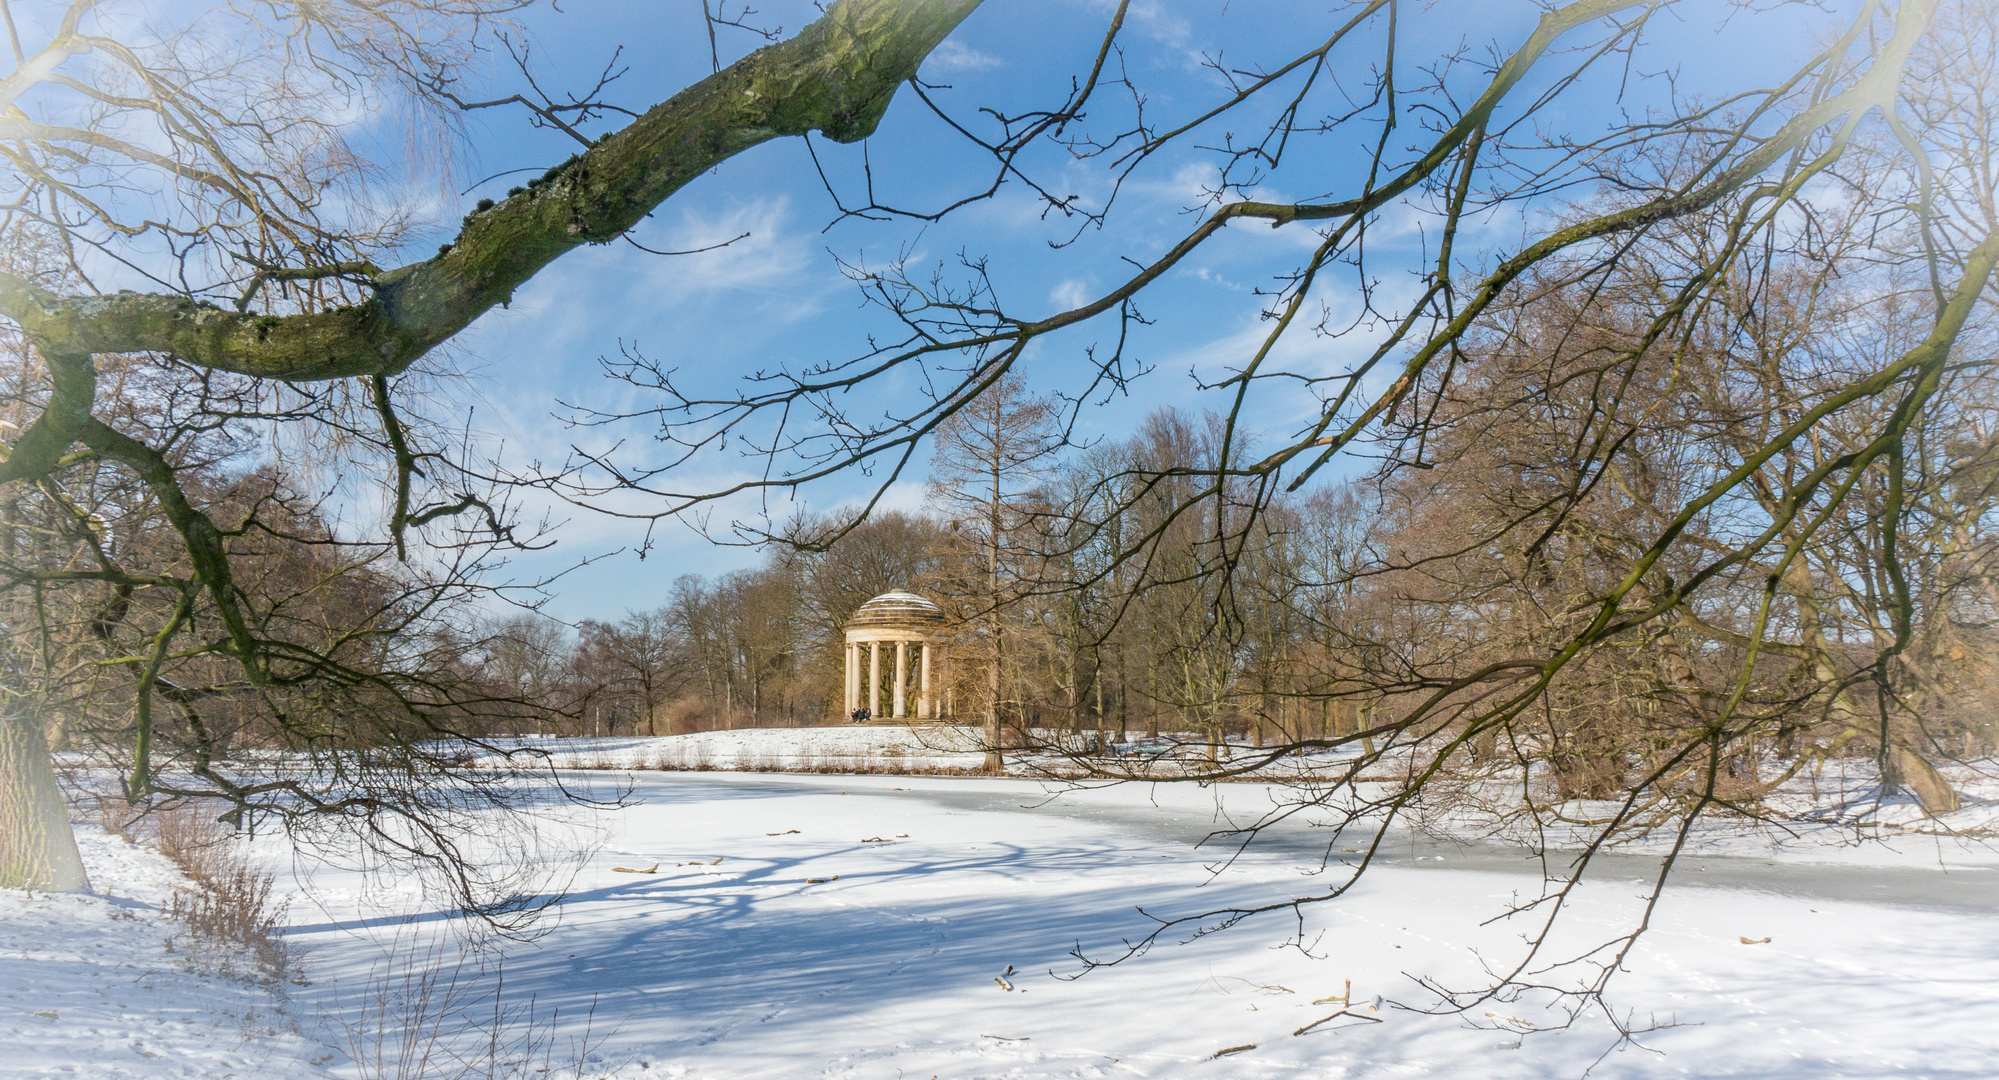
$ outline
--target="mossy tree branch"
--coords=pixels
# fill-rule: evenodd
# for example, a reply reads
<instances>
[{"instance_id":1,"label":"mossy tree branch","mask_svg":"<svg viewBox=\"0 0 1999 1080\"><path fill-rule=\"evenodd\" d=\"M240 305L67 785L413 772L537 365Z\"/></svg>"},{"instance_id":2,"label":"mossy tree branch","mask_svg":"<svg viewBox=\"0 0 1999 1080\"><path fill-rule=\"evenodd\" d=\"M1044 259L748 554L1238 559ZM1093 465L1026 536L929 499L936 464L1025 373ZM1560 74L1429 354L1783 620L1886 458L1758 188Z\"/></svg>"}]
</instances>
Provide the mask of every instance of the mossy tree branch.
<instances>
[{"instance_id":1,"label":"mossy tree branch","mask_svg":"<svg viewBox=\"0 0 1999 1080\"><path fill-rule=\"evenodd\" d=\"M127 293L87 298L61 298L11 274L0 273L0 313L16 321L45 354L168 352L196 366L260 377L300 381L398 373L498 304L556 259L578 246L615 240L688 182L737 153L776 138L817 131L841 143L859 140L874 130L900 84L913 76L929 51L978 5L979 0L843 0L793 39L761 49L681 92L549 173L526 190L467 216L457 239L435 257L372 275L373 297L350 307L284 316L230 311L180 295Z\"/></svg>"},{"instance_id":2,"label":"mossy tree branch","mask_svg":"<svg viewBox=\"0 0 1999 1080\"><path fill-rule=\"evenodd\" d=\"M78 441L136 471L160 501L226 626L231 649L254 684L268 680L267 664L237 595L221 531L187 496L164 454L95 418L95 354L164 353L200 368L296 382L370 376L400 476L393 532L400 550L405 528L479 504L477 499L411 512L407 480L417 464L387 400L385 380L459 332L563 254L581 245L615 240L696 176L744 150L778 137L817 131L836 141L853 142L872 133L900 85L915 75L924 58L980 0L842 0L793 39L762 49L661 103L511 197L469 214L456 240L430 259L382 272L363 262L302 269L261 266L235 311L182 295L125 293L65 298L12 273L0 272L0 313L20 325L48 366L52 383L45 407L0 462L0 483L46 479ZM359 277L374 289L366 302L330 310L281 315L242 311L263 281L328 275Z\"/></svg>"}]
</instances>

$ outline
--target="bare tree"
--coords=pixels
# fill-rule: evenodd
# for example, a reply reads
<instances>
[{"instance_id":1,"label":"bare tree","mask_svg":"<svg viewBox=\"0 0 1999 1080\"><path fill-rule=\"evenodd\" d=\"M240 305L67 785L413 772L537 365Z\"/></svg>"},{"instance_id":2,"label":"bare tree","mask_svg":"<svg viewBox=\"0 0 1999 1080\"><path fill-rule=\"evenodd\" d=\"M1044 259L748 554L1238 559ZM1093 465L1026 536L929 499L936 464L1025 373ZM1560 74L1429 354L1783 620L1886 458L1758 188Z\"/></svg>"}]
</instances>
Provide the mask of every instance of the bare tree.
<instances>
[{"instance_id":1,"label":"bare tree","mask_svg":"<svg viewBox=\"0 0 1999 1080\"><path fill-rule=\"evenodd\" d=\"M527 727L512 734L548 734L538 722L563 711L567 670L571 648L568 629L559 621L534 613L523 613L502 620L486 635L479 659L483 675L497 683L496 694L530 703L519 720Z\"/></svg>"},{"instance_id":2,"label":"bare tree","mask_svg":"<svg viewBox=\"0 0 1999 1080\"><path fill-rule=\"evenodd\" d=\"M506 100L578 141L577 153L500 202L482 201L435 255L384 270L410 219L395 207L375 205L368 160L329 117L362 115L391 100L411 105L436 133L457 110L497 106L461 95L458 66L475 52L481 29L516 6L513 0L220 6L161 36L120 38L137 21L98 18L98 0L76 0L62 9L4 5L16 46L0 85L0 150L10 163L0 189L0 310L27 346L10 377L9 437L0 490L51 524L72 513L70 557L8 567L9 596L109 593L100 657L135 676L128 796L218 797L235 819L317 813L361 820L388 845L413 844L466 884L449 810L419 785L474 774L452 765L462 753L425 751L471 734L480 692L456 678L453 657L420 646L452 638L445 607L468 600L496 552L532 542L504 501L427 418L402 406L441 370L423 359L565 252L618 239L689 180L759 142L816 131L840 142L865 137L931 48L975 6L975 0L844 0L795 37L760 50L648 110L623 112L620 129L593 140L574 126L607 110L594 96L565 103L520 94ZM380 479L383 528L366 538L334 535L286 477L237 516L193 482L187 446L273 426L320 464L351 463ZM290 780L248 776L197 734L195 780L163 783L150 702L164 692L190 729L205 729L212 694L299 717L297 696L315 701L310 729L335 735ZM280 631L246 582L246 543L324 550L369 568L381 601L366 619L318 639ZM97 507L61 495L84 475L112 477L168 529L158 563L127 563L90 529ZM348 797L360 757L348 735L371 747L393 746L414 784ZM192 640L237 674L170 684L161 668ZM8 820L42 814L31 765L0 777ZM99 291L99 277L136 275L155 291ZM63 821L41 821L5 838L61 832ZM10 848L1 863L26 866L43 856ZM397 806L393 827L375 814Z\"/></svg>"},{"instance_id":3,"label":"bare tree","mask_svg":"<svg viewBox=\"0 0 1999 1080\"><path fill-rule=\"evenodd\" d=\"M954 537L972 564L954 592L967 602L970 632L955 649L973 667L983 670L979 700L985 716L986 769L1000 772L1003 718L1021 705L1017 694L1009 694L1013 645L1009 628L1015 602L1029 589L1036 576L1034 546L1022 540L1044 509L1045 497L1036 481L1053 466L1053 456L1062 444L1056 402L1032 395L1019 375L1010 375L993 384L973 405L958 412L938 430L930 489L931 499L949 522Z\"/></svg>"},{"instance_id":4,"label":"bare tree","mask_svg":"<svg viewBox=\"0 0 1999 1080\"><path fill-rule=\"evenodd\" d=\"M717 492L589 462L572 477L575 498L649 492L666 515L754 489L797 488L850 468L872 467L884 493L922 446L985 408L1035 348L1069 358L1071 402L1112 395L1147 366L1140 346L1164 281L1254 222L1306 253L1259 298L1259 331L1194 376L1217 418L1210 452L1100 473L1108 503L1094 517L1122 546L1071 584L1083 588L1134 562L1149 571L1132 582L1199 634L1153 651L1175 663L1176 703L1218 728L1238 703L1256 597L1239 579L1284 532L1286 501L1334 466L1370 474L1372 523L1323 587L1268 596L1330 615L1322 670L1297 679L1353 711L1352 728L1323 738L1291 738L1194 774L1205 780L1259 769L1301 749L1350 749L1307 801L1375 840L1479 764L1558 777L1512 820L1588 833L1535 910L1553 917L1601 848L1655 830L1675 839L1656 884L1704 814L1755 813L1756 752L1815 707L1834 722L1818 753L1872 741L1888 788L1906 785L1936 814L1954 800L1929 774L1942 742L1916 722L1918 627L1952 620L1941 594L1922 593L1915 546L1984 512L1925 492L1964 491L1984 453L1954 430L1976 415L1999 227L1990 179L1992 14L1987 5L1869 4L1823 29L1810 54L1755 89L1695 96L1678 82L1644 116L1581 130L1549 109L1648 64L1647 27L1666 4L1583 1L1548 7L1530 32L1482 57L1406 55L1405 21L1442 16L1389 1L1362 4L1308 48L1213 68L1211 96L1161 117L1119 6L1087 71L1037 109L967 114L926 89L925 102L991 157L991 183L918 207L833 191L843 214L928 221L1011 186L1081 232L1116 229L1119 194L1142 175L1207 154L1195 225L1163 249L1143 226L1124 236L1128 267L1087 301L1047 311L1004 296L986 258L848 266L853 278L896 328L846 359L758 375L737 393L697 397L643 363L620 374L658 397L673 440L694 456L732 436L772 459L757 479ZM1823 363L1750 324L1814 263L1895 309L1893 333ZM1597 993L1631 947L1629 936L1564 960ZM1389 216L1434 238L1419 257L1384 265L1378 227ZM1974 626L1988 625L1972 559L1942 557ZM1045 178L1079 160L1104 165L1102 194L1086 200ZM1803 642L1840 590L1863 594L1845 610L1823 649ZM1470 223L1521 210L1518 239L1468 241ZM1399 778L1380 797L1353 783L1370 766ZM1725 393L1702 398L1686 381L1712 365ZM1367 151L1350 174L1322 167L1358 145ZM1798 364L1761 384L1745 365ZM1925 446L1958 445L1962 473ZM1159 504L1147 527L1129 528L1129 511ZM892 403L871 416L845 408L855 399ZM1270 190L1324 192L1301 201L1265 197ZM1340 895L1344 884L1266 910ZM1612 807L1572 816L1582 795ZM889 381L906 378L924 390L897 397ZM1547 962L1535 935L1522 965ZM1251 915L1209 912L1205 926Z\"/></svg>"},{"instance_id":5,"label":"bare tree","mask_svg":"<svg viewBox=\"0 0 1999 1080\"><path fill-rule=\"evenodd\" d=\"M614 624L587 620L581 625L575 663L582 668L594 694L605 694L615 703L628 703L647 736L660 734L660 710L683 690L692 677L685 641L676 633L673 612L667 608L631 612Z\"/></svg>"}]
</instances>

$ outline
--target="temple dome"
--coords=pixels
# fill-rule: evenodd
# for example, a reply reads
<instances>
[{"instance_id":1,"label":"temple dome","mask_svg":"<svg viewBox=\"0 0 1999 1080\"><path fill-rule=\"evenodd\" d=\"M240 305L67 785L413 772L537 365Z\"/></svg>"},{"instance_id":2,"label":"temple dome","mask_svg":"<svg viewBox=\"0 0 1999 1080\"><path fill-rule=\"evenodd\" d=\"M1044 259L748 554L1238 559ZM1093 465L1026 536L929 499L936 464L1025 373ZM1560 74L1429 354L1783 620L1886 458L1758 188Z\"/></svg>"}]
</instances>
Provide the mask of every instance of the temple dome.
<instances>
[{"instance_id":1,"label":"temple dome","mask_svg":"<svg viewBox=\"0 0 1999 1080\"><path fill-rule=\"evenodd\" d=\"M862 604L847 624L848 628L924 628L941 625L947 620L945 614L937 604L918 594L900 590L884 593Z\"/></svg>"}]
</instances>

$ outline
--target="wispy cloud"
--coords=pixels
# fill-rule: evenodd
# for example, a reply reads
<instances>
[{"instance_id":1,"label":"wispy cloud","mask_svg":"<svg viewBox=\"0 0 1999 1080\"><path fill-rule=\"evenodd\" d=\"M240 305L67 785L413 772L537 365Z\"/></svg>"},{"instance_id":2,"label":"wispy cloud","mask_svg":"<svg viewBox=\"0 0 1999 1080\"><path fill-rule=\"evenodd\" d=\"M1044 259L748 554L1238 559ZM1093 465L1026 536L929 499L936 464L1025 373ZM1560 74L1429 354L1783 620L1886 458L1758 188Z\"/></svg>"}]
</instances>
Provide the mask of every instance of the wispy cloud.
<instances>
[{"instance_id":1,"label":"wispy cloud","mask_svg":"<svg viewBox=\"0 0 1999 1080\"><path fill-rule=\"evenodd\" d=\"M944 73L988 70L1004 66L1004 62L999 58L967 46L955 38L948 38L930 53L922 66L927 73Z\"/></svg>"},{"instance_id":2,"label":"wispy cloud","mask_svg":"<svg viewBox=\"0 0 1999 1080\"><path fill-rule=\"evenodd\" d=\"M793 282L811 263L811 247L804 234L793 229L789 198L781 196L731 205L720 214L690 208L682 211L677 227L664 231L664 242L652 237L634 238L657 250L696 252L688 255L648 256L634 248L630 251L650 261L644 284L672 290L677 297L736 290L766 290Z\"/></svg>"},{"instance_id":3,"label":"wispy cloud","mask_svg":"<svg viewBox=\"0 0 1999 1080\"><path fill-rule=\"evenodd\" d=\"M1068 310L1080 307L1094 299L1086 281L1075 278L1070 278L1062 281L1053 288L1048 296L1058 310Z\"/></svg>"}]
</instances>

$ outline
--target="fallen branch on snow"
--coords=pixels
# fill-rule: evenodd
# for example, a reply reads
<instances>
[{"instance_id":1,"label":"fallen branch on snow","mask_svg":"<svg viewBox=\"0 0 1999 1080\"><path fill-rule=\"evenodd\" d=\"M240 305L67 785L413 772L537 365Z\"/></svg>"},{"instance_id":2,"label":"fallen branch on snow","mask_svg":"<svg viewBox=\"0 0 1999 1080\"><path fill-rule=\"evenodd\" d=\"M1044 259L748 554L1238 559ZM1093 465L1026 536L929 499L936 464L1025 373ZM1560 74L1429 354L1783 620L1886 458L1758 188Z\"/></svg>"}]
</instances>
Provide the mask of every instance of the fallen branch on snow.
<instances>
[{"instance_id":1,"label":"fallen branch on snow","mask_svg":"<svg viewBox=\"0 0 1999 1080\"><path fill-rule=\"evenodd\" d=\"M1340 1017L1346 1016L1377 1023L1383 1022L1382 1018L1353 1012L1343 1008L1337 1012L1298 1029L1293 1032L1294 1036L1300 1036L1322 1025Z\"/></svg>"}]
</instances>

